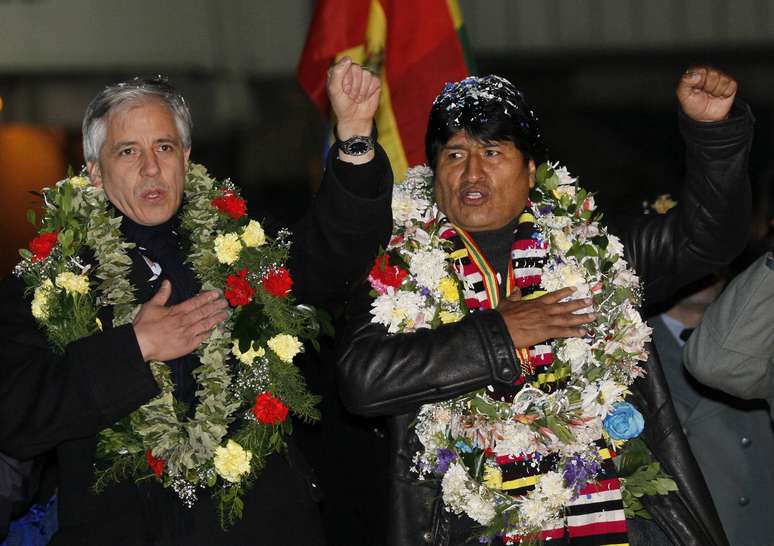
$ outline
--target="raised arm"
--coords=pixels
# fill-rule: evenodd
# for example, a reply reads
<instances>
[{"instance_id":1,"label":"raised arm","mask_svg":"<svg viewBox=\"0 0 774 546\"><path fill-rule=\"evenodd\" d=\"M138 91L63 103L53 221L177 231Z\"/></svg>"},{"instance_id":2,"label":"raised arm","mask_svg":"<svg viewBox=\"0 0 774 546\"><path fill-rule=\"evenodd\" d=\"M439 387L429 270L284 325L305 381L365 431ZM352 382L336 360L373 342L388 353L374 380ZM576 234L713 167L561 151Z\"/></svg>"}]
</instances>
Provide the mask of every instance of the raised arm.
<instances>
[{"instance_id":1,"label":"raised arm","mask_svg":"<svg viewBox=\"0 0 774 546\"><path fill-rule=\"evenodd\" d=\"M391 227L392 219L390 206L392 189L392 172L386 155L378 144L363 153L355 153L368 147L367 141L372 135L374 115L379 102L380 82L376 76L345 58L331 68L328 80L328 92L336 120L337 145L330 151L322 184L306 216L292 228L294 236L290 259L290 268L296 280L295 294L299 301L319 305L332 305L343 300L355 282L363 277L380 246L386 244ZM355 137L360 138L350 153L344 153L351 148L339 144Z\"/></svg>"},{"instance_id":2,"label":"raised arm","mask_svg":"<svg viewBox=\"0 0 774 546\"><path fill-rule=\"evenodd\" d=\"M731 77L715 69L701 67L689 69L678 83L677 94L680 104L679 125L686 144L686 175L684 187L678 206L665 215L644 217L625 229L622 237L627 253L626 257L634 266L644 283L646 303L650 305L670 297L679 287L714 271L731 261L745 246L748 233L751 202L748 175L748 157L752 139L753 117L748 107L736 98L737 83Z\"/></svg>"}]
</instances>

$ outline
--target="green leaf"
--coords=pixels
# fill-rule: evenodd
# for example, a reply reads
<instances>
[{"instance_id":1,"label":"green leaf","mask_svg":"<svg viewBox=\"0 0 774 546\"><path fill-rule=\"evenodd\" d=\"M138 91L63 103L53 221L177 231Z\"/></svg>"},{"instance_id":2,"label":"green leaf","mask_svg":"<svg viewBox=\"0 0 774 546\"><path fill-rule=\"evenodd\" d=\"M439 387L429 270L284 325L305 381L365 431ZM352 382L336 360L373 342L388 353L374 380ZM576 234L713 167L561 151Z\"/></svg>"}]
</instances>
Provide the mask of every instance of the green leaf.
<instances>
[{"instance_id":1,"label":"green leaf","mask_svg":"<svg viewBox=\"0 0 774 546\"><path fill-rule=\"evenodd\" d=\"M24 259L27 260L31 260L31 259L33 255L31 251L23 248L18 250L19 255Z\"/></svg>"},{"instance_id":2,"label":"green leaf","mask_svg":"<svg viewBox=\"0 0 774 546\"><path fill-rule=\"evenodd\" d=\"M29 223L33 226L36 226L36 214L34 210L30 209L28 209L26 214L26 218Z\"/></svg>"}]
</instances>

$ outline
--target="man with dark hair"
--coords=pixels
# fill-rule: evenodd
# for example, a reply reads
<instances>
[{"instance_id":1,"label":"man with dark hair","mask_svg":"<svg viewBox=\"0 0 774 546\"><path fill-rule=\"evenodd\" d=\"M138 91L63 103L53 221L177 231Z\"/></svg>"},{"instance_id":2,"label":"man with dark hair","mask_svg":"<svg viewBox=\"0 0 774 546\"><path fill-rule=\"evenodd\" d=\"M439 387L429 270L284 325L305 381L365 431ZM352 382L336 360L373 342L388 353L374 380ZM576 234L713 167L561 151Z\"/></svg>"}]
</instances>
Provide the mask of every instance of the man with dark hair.
<instances>
[{"instance_id":1,"label":"man with dark hair","mask_svg":"<svg viewBox=\"0 0 774 546\"><path fill-rule=\"evenodd\" d=\"M477 429L474 405L487 402L465 397L470 419L458 423L460 437L476 436L433 454L436 469L426 469L418 451L440 440L433 423L445 423L454 399L480 389L489 398L529 407L529 400L562 388L560 369L551 368L551 340L583 340L597 318L589 293L575 293L575 288L548 289L542 265L546 262L546 234L540 234L527 203L544 150L537 118L513 84L495 75L448 84L432 105L426 140L427 158L434 171L434 202L411 228L396 234L391 245L408 245L419 262L434 263L431 254L443 251L453 271L443 278L429 267L419 270L413 262L394 266L385 253L373 268L370 282L352 302L338 366L343 400L357 414L390 416L391 482L388 544L393 546L477 544L479 526L507 517L480 495L481 485L461 487L465 479L449 470L458 458L477 470L486 465L482 479L490 489L531 493L557 459L559 451L547 450L526 458L523 451L506 450L505 463L490 449L503 439L502 433ZM731 260L744 245L746 226L737 220L749 214L749 188L746 171L753 121L748 108L735 99L736 81L719 71L703 67L686 71L677 87L680 126L687 143L687 181L680 209L665 216L644 218L620 235L626 260L639 274L647 303L663 300L681 286ZM677 423L657 359L647 363L648 375L632 385L647 423L643 437L656 458L679 485L679 493L644 500L661 527L659 544L705 545L727 543L706 489ZM537 534L552 544L637 544L638 536L628 537L614 466L600 459L599 480L607 484L562 505L560 518ZM569 448L555 433L562 427L532 431L526 411L516 411L516 416L502 427L520 427ZM602 414L571 426L589 426L588 442L600 442ZM522 542L506 527L480 540L496 544ZM443 496L436 481L418 481L412 469L443 475ZM423 302L434 297L440 311L429 316ZM401 213L405 204L393 202L396 230ZM573 187L554 188L558 195L576 195ZM567 233L552 233L551 244L560 245ZM539 518L545 508L532 503L533 512L523 514ZM427 296L429 283L440 287L437 296ZM554 495L560 494L566 484L553 484ZM603 398L601 392L585 403L593 405ZM428 246L436 239L447 241L437 248Z\"/></svg>"},{"instance_id":2,"label":"man with dark hair","mask_svg":"<svg viewBox=\"0 0 774 546\"><path fill-rule=\"evenodd\" d=\"M256 454L230 439L224 447L219 440L246 421L256 435L285 418L288 409L280 400L295 393L262 391L261 385L276 381L265 362L255 369L264 376L252 379L239 374L271 349L280 358L282 374L290 374L292 356L301 349L299 341L286 334L281 345L238 349L243 334L217 328L229 317L228 306L246 305L253 290L244 280L247 270L228 278L236 284L217 291L192 254L199 237L209 243L204 259L210 269L223 268L244 253L269 244L257 222L235 222L245 214L230 185L215 198L207 193L198 205L189 196L190 174L191 117L182 95L164 81L135 79L105 88L89 105L83 124L84 153L91 184L105 190L96 191L83 176L60 182L61 203L46 203L49 215L65 214L89 199L107 199L94 213L105 216L100 235L93 235L95 217L56 232L45 232L29 254L25 272L45 271L52 263L56 280L27 291L19 278L11 277L0 286L0 347L4 353L0 374L0 450L22 460L55 449L59 471L59 531L51 544L203 545L214 546L265 543L314 545L323 543L316 483L291 441L284 450L283 428L269 429L261 448L262 468L249 467ZM330 153L323 181L309 212L293 229L288 260L296 301L322 306L342 301L389 232L391 173L385 154L372 140L373 117L379 101L379 79L345 58L329 71L328 91L337 120L338 148ZM142 481L120 480L95 494L95 468L105 466L102 430L121 422L134 428L140 412L166 401L173 398L171 419L198 419L181 434L158 434L159 421L149 423L153 449L134 447ZM75 304L95 291L111 303L124 291L136 312L123 324L116 322L127 304L103 305L87 323L88 331L55 351L49 318L52 293L72 292ZM218 513L217 500L204 490L207 482L244 497L228 509L245 513L226 533L221 527L230 514ZM185 444L206 463L190 463L189 472L166 473L173 461L161 459L157 445L173 454ZM282 274L285 285L265 290L281 301L290 290L286 272L269 260L258 273L258 283ZM223 418L240 397L234 386L250 392L256 407ZM82 233L84 251L67 257L74 233ZM199 209L196 232L185 226L186 213L197 205ZM73 311L57 324L63 330L80 318ZM224 222L232 222L231 239L214 231ZM120 442L136 437L111 431ZM102 291L107 278L113 280L112 290ZM104 249L106 235L118 240ZM209 474L193 476L209 463ZM124 478L137 469L123 467ZM259 322L249 332L269 327ZM118 457L129 453L119 443ZM257 403L268 399L268 410Z\"/></svg>"}]
</instances>

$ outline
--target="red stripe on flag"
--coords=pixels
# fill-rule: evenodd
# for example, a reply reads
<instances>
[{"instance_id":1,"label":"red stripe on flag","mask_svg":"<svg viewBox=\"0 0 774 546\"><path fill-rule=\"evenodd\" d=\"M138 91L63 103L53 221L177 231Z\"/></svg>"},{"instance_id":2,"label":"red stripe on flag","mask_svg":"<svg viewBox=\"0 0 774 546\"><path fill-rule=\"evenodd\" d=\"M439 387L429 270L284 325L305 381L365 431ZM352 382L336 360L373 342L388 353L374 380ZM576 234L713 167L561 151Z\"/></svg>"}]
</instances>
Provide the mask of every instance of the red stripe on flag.
<instances>
[{"instance_id":1,"label":"red stripe on flag","mask_svg":"<svg viewBox=\"0 0 774 546\"><path fill-rule=\"evenodd\" d=\"M424 0L420 2L407 2L403 0L381 0L388 23L387 44L385 55L385 71L390 90L392 105L409 165L424 163L424 137L430 109L433 101L446 82L464 78L468 73L462 48L445 0Z\"/></svg>"},{"instance_id":2,"label":"red stripe on flag","mask_svg":"<svg viewBox=\"0 0 774 546\"><path fill-rule=\"evenodd\" d=\"M326 116L328 112L328 101L326 91L327 70L338 53L365 43L367 25L371 1L363 0L319 0L315 10L297 71L297 76L302 87L317 107Z\"/></svg>"}]
</instances>

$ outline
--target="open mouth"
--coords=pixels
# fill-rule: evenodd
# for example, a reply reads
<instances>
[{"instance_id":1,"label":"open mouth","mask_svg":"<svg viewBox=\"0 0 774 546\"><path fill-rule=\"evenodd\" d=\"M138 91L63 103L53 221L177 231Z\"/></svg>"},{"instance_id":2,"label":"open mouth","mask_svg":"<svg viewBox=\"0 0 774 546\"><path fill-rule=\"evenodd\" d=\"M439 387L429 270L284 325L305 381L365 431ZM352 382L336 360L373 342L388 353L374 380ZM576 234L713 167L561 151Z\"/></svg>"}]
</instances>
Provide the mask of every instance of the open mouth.
<instances>
[{"instance_id":1,"label":"open mouth","mask_svg":"<svg viewBox=\"0 0 774 546\"><path fill-rule=\"evenodd\" d=\"M479 205L485 202L488 196L488 192L480 188L467 188L460 193L460 197L462 202L466 205L474 206Z\"/></svg>"}]
</instances>

